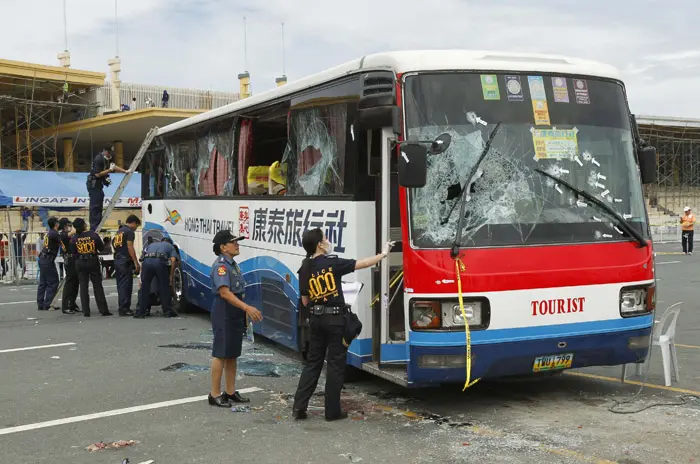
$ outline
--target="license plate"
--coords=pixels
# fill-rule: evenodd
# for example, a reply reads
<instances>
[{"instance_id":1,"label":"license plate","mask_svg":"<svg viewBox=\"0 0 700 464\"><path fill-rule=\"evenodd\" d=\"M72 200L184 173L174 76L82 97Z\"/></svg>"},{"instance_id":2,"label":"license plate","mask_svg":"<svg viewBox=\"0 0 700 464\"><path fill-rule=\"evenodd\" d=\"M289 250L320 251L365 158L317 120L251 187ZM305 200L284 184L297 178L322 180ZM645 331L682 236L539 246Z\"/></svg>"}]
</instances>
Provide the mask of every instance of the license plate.
<instances>
[{"instance_id":1,"label":"license plate","mask_svg":"<svg viewBox=\"0 0 700 464\"><path fill-rule=\"evenodd\" d=\"M549 355L537 357L534 361L533 366L533 372L539 372L571 368L574 355L573 353L567 353L565 354Z\"/></svg>"}]
</instances>

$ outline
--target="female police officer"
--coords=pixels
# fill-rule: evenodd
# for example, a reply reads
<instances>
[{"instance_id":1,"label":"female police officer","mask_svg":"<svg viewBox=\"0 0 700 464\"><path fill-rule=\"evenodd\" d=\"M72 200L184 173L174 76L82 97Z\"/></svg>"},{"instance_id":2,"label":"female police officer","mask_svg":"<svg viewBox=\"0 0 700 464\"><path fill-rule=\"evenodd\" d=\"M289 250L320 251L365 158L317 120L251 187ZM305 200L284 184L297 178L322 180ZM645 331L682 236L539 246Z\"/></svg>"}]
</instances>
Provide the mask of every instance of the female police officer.
<instances>
[{"instance_id":1,"label":"female police officer","mask_svg":"<svg viewBox=\"0 0 700 464\"><path fill-rule=\"evenodd\" d=\"M347 315L347 309L342 289L341 277L355 271L373 266L386 257L393 246L392 241L386 244L381 254L360 260L344 259L329 254L332 246L328 241L320 228L304 232L301 243L308 254L299 271L299 284L302 303L307 307L311 301L310 316L310 344L307 363L300 377L293 408L294 419L306 419L308 403L316 388L327 350L328 356L325 398L325 419L329 421L347 418L347 412L341 411L340 398L346 363L347 349L343 342Z\"/></svg>"},{"instance_id":2,"label":"female police officer","mask_svg":"<svg viewBox=\"0 0 700 464\"><path fill-rule=\"evenodd\" d=\"M234 237L229 230L218 231L213 240L213 250L217 257L212 266L211 274L212 290L214 297L211 312L211 318L214 337L211 366L211 391L208 397L209 404L221 407L231 407L231 402L246 403L250 400L242 397L235 389L235 383L237 367L237 359L241 353L243 335L246 325L246 315L256 322L263 319L260 311L244 302L245 281L237 264L233 258L239 254L239 241L245 237ZM221 392L221 379L225 370L226 391Z\"/></svg>"}]
</instances>

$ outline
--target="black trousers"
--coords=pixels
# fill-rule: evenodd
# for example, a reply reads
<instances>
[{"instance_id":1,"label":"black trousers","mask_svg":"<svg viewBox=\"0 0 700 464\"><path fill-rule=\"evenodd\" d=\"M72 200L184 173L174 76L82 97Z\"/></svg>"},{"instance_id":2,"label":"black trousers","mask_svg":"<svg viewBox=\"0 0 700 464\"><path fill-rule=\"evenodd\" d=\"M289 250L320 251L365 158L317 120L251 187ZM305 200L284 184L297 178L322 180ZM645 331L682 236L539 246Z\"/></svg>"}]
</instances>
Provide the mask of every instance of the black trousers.
<instances>
[{"instance_id":1,"label":"black trousers","mask_svg":"<svg viewBox=\"0 0 700 464\"><path fill-rule=\"evenodd\" d=\"M63 291L61 310L65 311L76 308L76 301L79 290L79 284L78 275L76 269L75 259L64 256L65 280Z\"/></svg>"},{"instance_id":2,"label":"black trousers","mask_svg":"<svg viewBox=\"0 0 700 464\"><path fill-rule=\"evenodd\" d=\"M89 216L90 230L95 232L102 218L103 206L105 194L103 188L97 188L88 189L89 197ZM102 181L98 179L98 183Z\"/></svg>"},{"instance_id":3,"label":"black trousers","mask_svg":"<svg viewBox=\"0 0 700 464\"><path fill-rule=\"evenodd\" d=\"M149 307L148 301L150 296L150 289L154 278L157 278L161 305L164 315L173 314L172 297L170 286L170 269L167 263L157 258L146 258L143 262L141 271L142 283L141 287L139 307L135 314L140 316L145 314L145 310Z\"/></svg>"},{"instance_id":4,"label":"black trousers","mask_svg":"<svg viewBox=\"0 0 700 464\"><path fill-rule=\"evenodd\" d=\"M682 242L683 252L686 253L692 253L693 251L693 241L694 231L692 230L690 231L682 231Z\"/></svg>"},{"instance_id":5,"label":"black trousers","mask_svg":"<svg viewBox=\"0 0 700 464\"><path fill-rule=\"evenodd\" d=\"M131 259L128 259L118 255L115 259L115 270L118 296L119 312L121 314L130 310L133 288L133 283L134 265Z\"/></svg>"},{"instance_id":6,"label":"black trousers","mask_svg":"<svg viewBox=\"0 0 700 464\"><path fill-rule=\"evenodd\" d=\"M326 315L320 316L310 315L310 341L307 362L301 375L295 397L293 410L306 411L310 399L316 389L327 352L327 371L325 391L325 418L336 418L341 412L340 397L345 374L347 350L343 345L342 341L345 325L345 315Z\"/></svg>"},{"instance_id":7,"label":"black trousers","mask_svg":"<svg viewBox=\"0 0 700 464\"><path fill-rule=\"evenodd\" d=\"M56 294L59 282L58 272L55 265L55 257L41 254L39 258L39 285L37 291L37 305L40 310L46 310L50 309L49 306Z\"/></svg>"},{"instance_id":8,"label":"black trousers","mask_svg":"<svg viewBox=\"0 0 700 464\"><path fill-rule=\"evenodd\" d=\"M103 286L102 281L101 268L99 260L95 257L94 259L76 259L76 270L78 275L80 294L81 307L84 314L90 314L90 306L89 283L92 282L95 298L99 312L102 314L108 313L108 308Z\"/></svg>"}]
</instances>

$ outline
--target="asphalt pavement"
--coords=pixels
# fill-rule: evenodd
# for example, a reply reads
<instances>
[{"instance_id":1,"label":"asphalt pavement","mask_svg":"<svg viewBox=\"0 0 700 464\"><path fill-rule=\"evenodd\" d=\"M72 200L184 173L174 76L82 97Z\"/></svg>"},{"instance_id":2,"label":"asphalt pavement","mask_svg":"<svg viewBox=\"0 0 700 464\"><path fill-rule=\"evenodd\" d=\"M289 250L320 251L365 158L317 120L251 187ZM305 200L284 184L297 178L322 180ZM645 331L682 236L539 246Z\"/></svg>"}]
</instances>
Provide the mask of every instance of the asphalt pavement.
<instances>
[{"instance_id":1,"label":"asphalt pavement","mask_svg":"<svg viewBox=\"0 0 700 464\"><path fill-rule=\"evenodd\" d=\"M700 253L684 256L675 244L657 245L658 319L668 305L683 301L677 336L681 378L670 387L664 387L660 351L655 347L647 376L639 378L630 367L626 384L620 383L620 367L581 369L550 377L480 382L464 393L460 385L410 391L372 377L347 384L342 399L352 418L330 424L323 420L322 384L313 400L310 420L295 423L291 418L291 402L301 366L298 356L256 338L254 344L245 343L236 387L251 399L249 411L236 412L207 405L210 326L208 313L185 314L172 319L155 316L144 320L99 316L93 300L93 317L36 311L34 286L0 286L0 463L122 463L127 457L130 464L152 461L156 464L213 463L548 463L683 463L700 461L700 391L700 308L695 297L700 279ZM90 444L135 440L122 448L90 451ZM116 314L116 290L114 279L105 281L109 305Z\"/></svg>"}]
</instances>

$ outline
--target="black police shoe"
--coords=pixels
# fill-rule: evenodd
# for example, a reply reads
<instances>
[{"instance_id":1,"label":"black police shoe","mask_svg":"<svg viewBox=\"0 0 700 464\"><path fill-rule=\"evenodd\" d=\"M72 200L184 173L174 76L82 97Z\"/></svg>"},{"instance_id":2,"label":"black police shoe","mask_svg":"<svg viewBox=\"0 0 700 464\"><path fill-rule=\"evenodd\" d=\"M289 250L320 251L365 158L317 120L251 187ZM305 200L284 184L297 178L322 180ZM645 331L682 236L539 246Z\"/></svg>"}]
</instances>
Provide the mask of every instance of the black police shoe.
<instances>
[{"instance_id":1,"label":"black police shoe","mask_svg":"<svg viewBox=\"0 0 700 464\"><path fill-rule=\"evenodd\" d=\"M228 401L238 403L249 403L251 399L247 398L241 397L238 391L237 391L232 394L232 395L225 392L223 394Z\"/></svg>"},{"instance_id":2,"label":"black police shoe","mask_svg":"<svg viewBox=\"0 0 700 464\"><path fill-rule=\"evenodd\" d=\"M103 316L111 316L114 314L108 311L100 314Z\"/></svg>"},{"instance_id":3,"label":"black police shoe","mask_svg":"<svg viewBox=\"0 0 700 464\"><path fill-rule=\"evenodd\" d=\"M339 415L330 417L327 416L325 419L327 421L333 421L347 419L348 417L348 413L344 411L342 411Z\"/></svg>"},{"instance_id":4,"label":"black police shoe","mask_svg":"<svg viewBox=\"0 0 700 464\"><path fill-rule=\"evenodd\" d=\"M164 313L163 317L168 318L173 318L178 317L177 313L174 312Z\"/></svg>"},{"instance_id":5,"label":"black police shoe","mask_svg":"<svg viewBox=\"0 0 700 464\"><path fill-rule=\"evenodd\" d=\"M75 314L75 313L72 309L68 309L66 310L62 310L62 313L65 314Z\"/></svg>"},{"instance_id":6,"label":"black police shoe","mask_svg":"<svg viewBox=\"0 0 700 464\"><path fill-rule=\"evenodd\" d=\"M123 316L133 316L134 314L134 312L130 310L125 310L127 311L120 311L119 314L119 316L125 317Z\"/></svg>"},{"instance_id":7,"label":"black police shoe","mask_svg":"<svg viewBox=\"0 0 700 464\"><path fill-rule=\"evenodd\" d=\"M145 315L136 313L136 314L133 315L133 318L140 319L145 319L146 316Z\"/></svg>"},{"instance_id":8,"label":"black police shoe","mask_svg":"<svg viewBox=\"0 0 700 464\"><path fill-rule=\"evenodd\" d=\"M293 418L296 420L304 420L308 418L308 416L307 411L303 410L293 410Z\"/></svg>"},{"instance_id":9,"label":"black police shoe","mask_svg":"<svg viewBox=\"0 0 700 464\"><path fill-rule=\"evenodd\" d=\"M213 397L210 392L208 396L208 401L210 405L220 407L227 407L225 408L231 407L231 403L228 400L227 395L228 394L224 393L218 397Z\"/></svg>"}]
</instances>

